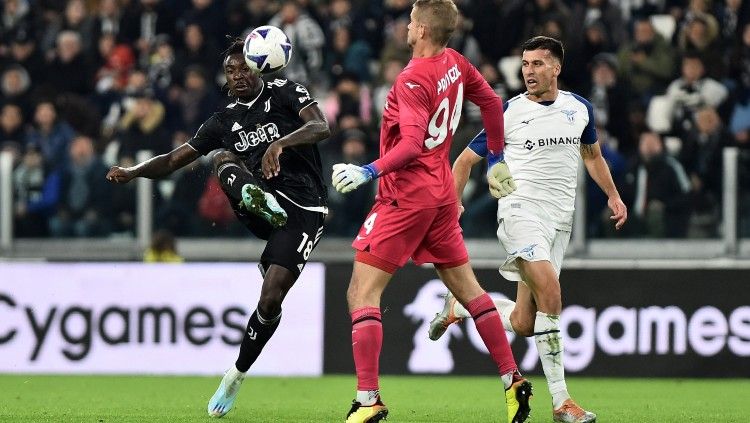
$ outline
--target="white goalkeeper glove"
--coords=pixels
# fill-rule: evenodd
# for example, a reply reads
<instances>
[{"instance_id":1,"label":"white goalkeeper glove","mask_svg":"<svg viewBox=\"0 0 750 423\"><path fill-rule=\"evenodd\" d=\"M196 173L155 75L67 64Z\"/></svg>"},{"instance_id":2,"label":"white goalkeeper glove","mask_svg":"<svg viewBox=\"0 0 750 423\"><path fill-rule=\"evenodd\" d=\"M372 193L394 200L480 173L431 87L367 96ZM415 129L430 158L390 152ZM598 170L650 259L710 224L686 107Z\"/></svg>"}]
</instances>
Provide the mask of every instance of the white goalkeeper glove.
<instances>
[{"instance_id":1,"label":"white goalkeeper glove","mask_svg":"<svg viewBox=\"0 0 750 423\"><path fill-rule=\"evenodd\" d=\"M488 157L489 167L488 174L487 176L491 195L497 199L507 196L516 190L516 184L510 173L510 171L501 154L493 157Z\"/></svg>"},{"instance_id":2,"label":"white goalkeeper glove","mask_svg":"<svg viewBox=\"0 0 750 423\"><path fill-rule=\"evenodd\" d=\"M333 165L333 170L332 181L336 190L341 193L347 193L352 191L369 181L377 177L377 172L372 164L362 166L340 163Z\"/></svg>"}]
</instances>

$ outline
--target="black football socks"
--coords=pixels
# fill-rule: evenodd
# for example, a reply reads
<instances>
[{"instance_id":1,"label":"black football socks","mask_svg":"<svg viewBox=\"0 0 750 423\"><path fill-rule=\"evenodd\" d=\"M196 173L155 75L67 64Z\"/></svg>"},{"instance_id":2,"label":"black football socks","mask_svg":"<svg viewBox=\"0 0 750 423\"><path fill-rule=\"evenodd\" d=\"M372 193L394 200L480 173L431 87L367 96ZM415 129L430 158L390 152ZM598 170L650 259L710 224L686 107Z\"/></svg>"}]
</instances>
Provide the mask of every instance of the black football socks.
<instances>
[{"instance_id":1,"label":"black football socks","mask_svg":"<svg viewBox=\"0 0 750 423\"><path fill-rule=\"evenodd\" d=\"M249 320L246 331L244 335L241 343L239 356L235 364L237 369L242 372L247 372L251 366L257 359L265 345L272 336L279 324L281 317L281 310L275 317L269 318L265 318L259 308L254 311Z\"/></svg>"}]
</instances>

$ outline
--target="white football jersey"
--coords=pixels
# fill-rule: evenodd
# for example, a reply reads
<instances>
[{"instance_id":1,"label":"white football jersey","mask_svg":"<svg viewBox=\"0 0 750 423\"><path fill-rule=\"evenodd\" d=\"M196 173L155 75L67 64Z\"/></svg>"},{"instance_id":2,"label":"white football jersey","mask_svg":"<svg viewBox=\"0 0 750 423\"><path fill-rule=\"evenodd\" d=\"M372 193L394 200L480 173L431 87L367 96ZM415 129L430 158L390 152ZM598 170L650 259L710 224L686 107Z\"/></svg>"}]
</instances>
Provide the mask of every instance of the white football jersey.
<instances>
[{"instance_id":1,"label":"white football jersey","mask_svg":"<svg viewBox=\"0 0 750 423\"><path fill-rule=\"evenodd\" d=\"M521 214L532 214L549 221L558 229L570 230L572 225L581 143L592 144L597 141L592 108L590 102L575 94L560 90L555 102L535 102L528 99L523 93L507 101L504 106L505 150L504 158L517 185L517 191L499 200L498 216L516 211ZM483 131L468 145L474 152L482 156L487 156L486 137Z\"/></svg>"}]
</instances>

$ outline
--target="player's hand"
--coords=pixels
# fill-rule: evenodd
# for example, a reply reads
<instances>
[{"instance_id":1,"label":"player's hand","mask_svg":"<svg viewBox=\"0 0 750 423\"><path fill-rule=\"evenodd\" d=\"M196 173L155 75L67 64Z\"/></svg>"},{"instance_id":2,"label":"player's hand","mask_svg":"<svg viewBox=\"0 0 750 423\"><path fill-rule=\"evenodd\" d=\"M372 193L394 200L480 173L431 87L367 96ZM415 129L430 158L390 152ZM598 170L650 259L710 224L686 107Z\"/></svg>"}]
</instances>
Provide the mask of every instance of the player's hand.
<instances>
[{"instance_id":1,"label":"player's hand","mask_svg":"<svg viewBox=\"0 0 750 423\"><path fill-rule=\"evenodd\" d=\"M373 178L372 172L366 168L351 164L338 163L333 165L333 170L332 181L336 190L341 193L347 193L353 191Z\"/></svg>"},{"instance_id":2,"label":"player's hand","mask_svg":"<svg viewBox=\"0 0 750 423\"><path fill-rule=\"evenodd\" d=\"M500 161L493 165L488 172L488 181L491 195L497 199L507 196L516 190L516 184L510 173L509 169L505 161Z\"/></svg>"},{"instance_id":3,"label":"player's hand","mask_svg":"<svg viewBox=\"0 0 750 423\"><path fill-rule=\"evenodd\" d=\"M615 227L618 231L622 227L627 220L627 208L619 196L613 197L608 198L608 206L612 211L614 215L609 218L615 221Z\"/></svg>"},{"instance_id":4,"label":"player's hand","mask_svg":"<svg viewBox=\"0 0 750 423\"><path fill-rule=\"evenodd\" d=\"M269 145L262 158L262 171L266 179L269 179L278 175L280 170L280 164L279 157L283 150L283 146L278 141L274 141Z\"/></svg>"},{"instance_id":5,"label":"player's hand","mask_svg":"<svg viewBox=\"0 0 750 423\"><path fill-rule=\"evenodd\" d=\"M112 166L106 176L106 179L111 182L120 184L124 184L132 180L135 176L132 171L127 168L123 168L118 166Z\"/></svg>"},{"instance_id":6,"label":"player's hand","mask_svg":"<svg viewBox=\"0 0 750 423\"><path fill-rule=\"evenodd\" d=\"M466 210L460 201L458 204L458 217L460 218L464 212Z\"/></svg>"}]
</instances>

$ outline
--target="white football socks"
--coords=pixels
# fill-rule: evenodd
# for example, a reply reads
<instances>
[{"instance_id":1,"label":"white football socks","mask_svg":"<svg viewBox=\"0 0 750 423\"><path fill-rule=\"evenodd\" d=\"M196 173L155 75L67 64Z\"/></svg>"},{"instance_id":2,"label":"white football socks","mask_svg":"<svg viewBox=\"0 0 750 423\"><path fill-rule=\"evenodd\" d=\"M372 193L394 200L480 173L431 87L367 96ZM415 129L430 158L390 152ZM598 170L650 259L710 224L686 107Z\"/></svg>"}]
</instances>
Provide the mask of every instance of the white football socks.
<instances>
[{"instance_id":1,"label":"white football socks","mask_svg":"<svg viewBox=\"0 0 750 423\"><path fill-rule=\"evenodd\" d=\"M493 299L495 306L499 312L502 323L505 330L515 333L510 320L510 315L515 306L515 302L508 299ZM470 318L471 316L469 312L457 301L454 304L453 311L456 316L460 318Z\"/></svg>"},{"instance_id":2,"label":"white football socks","mask_svg":"<svg viewBox=\"0 0 750 423\"><path fill-rule=\"evenodd\" d=\"M507 299L494 299L494 303L496 307L499 312L504 329L509 332L516 333L512 326L510 319L511 314L514 309L516 304L514 301Z\"/></svg>"},{"instance_id":3,"label":"white football socks","mask_svg":"<svg viewBox=\"0 0 750 423\"><path fill-rule=\"evenodd\" d=\"M568 393L564 376L563 355L564 349L559 327L559 315L552 315L537 311L534 325L535 341L541 361L543 369L552 398L553 402L553 408L557 409L561 407L564 401L570 397Z\"/></svg>"},{"instance_id":4,"label":"white football socks","mask_svg":"<svg viewBox=\"0 0 750 423\"><path fill-rule=\"evenodd\" d=\"M364 406L370 406L374 405L377 401L379 397L379 390L367 390L365 391L357 390L356 399L357 402Z\"/></svg>"}]
</instances>

